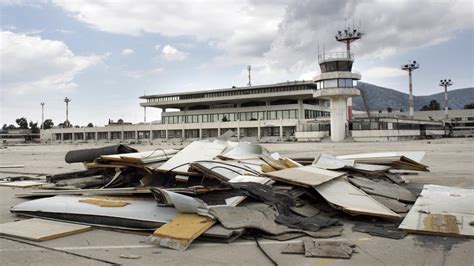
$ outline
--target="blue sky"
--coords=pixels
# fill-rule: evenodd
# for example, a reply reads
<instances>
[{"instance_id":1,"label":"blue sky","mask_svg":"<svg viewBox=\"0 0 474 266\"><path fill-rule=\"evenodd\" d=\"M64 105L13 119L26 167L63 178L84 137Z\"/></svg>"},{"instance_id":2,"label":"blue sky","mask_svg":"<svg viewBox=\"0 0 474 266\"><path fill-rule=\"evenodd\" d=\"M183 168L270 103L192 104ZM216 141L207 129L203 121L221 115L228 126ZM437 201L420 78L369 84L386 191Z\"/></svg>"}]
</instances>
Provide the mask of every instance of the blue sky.
<instances>
[{"instance_id":1,"label":"blue sky","mask_svg":"<svg viewBox=\"0 0 474 266\"><path fill-rule=\"evenodd\" d=\"M420 63L420 68L414 72L414 95L423 95L441 92L437 83L440 78L450 78L455 81L451 89L473 87L474 37L474 3L469 1L345 1L207 1L198 3L186 1L92 1L57 0L29 1L1 0L1 92L0 123L13 124L15 119L22 116L34 121L41 121L41 102L45 102L45 118L51 118L56 124L65 120L64 96L70 97L70 120L73 124L84 125L90 122L99 125L121 118L133 122L143 122L143 109L139 107L139 95L207 89L246 85L246 65L252 65L253 84L272 83L298 79L309 79L320 71L317 62L317 47L325 45L326 51L343 50L344 46L334 41L334 32L344 27L344 17L352 24L353 17L366 36L352 47L356 57L355 69L361 72L363 81L407 92L407 74L398 68L412 58ZM147 109L147 121L159 119L159 110Z\"/></svg>"}]
</instances>

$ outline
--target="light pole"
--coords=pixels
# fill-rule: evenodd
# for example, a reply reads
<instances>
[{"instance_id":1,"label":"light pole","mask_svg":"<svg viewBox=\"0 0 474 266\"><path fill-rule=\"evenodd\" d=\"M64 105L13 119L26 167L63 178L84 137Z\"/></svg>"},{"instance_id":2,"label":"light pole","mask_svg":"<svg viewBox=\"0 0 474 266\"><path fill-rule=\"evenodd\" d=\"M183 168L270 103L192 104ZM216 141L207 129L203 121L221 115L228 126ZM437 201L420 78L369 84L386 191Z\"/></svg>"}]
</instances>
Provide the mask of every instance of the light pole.
<instances>
[{"instance_id":1,"label":"light pole","mask_svg":"<svg viewBox=\"0 0 474 266\"><path fill-rule=\"evenodd\" d=\"M445 80L440 80L439 86L440 86L444 87L445 91L445 119L447 122L448 118L448 97L447 88L452 85L453 85L453 81L452 83L451 79L443 79Z\"/></svg>"},{"instance_id":2,"label":"light pole","mask_svg":"<svg viewBox=\"0 0 474 266\"><path fill-rule=\"evenodd\" d=\"M414 107L413 98L412 79L412 71L419 68L419 64L415 61L411 62L411 60L409 63L401 66L401 69L404 70L408 71L409 75L409 108L410 118L414 119Z\"/></svg>"},{"instance_id":3,"label":"light pole","mask_svg":"<svg viewBox=\"0 0 474 266\"><path fill-rule=\"evenodd\" d=\"M67 97L65 97L64 101L66 104L66 122L64 122L68 124L68 125L70 124L68 118L68 105L70 101L71 103L71 99L70 99Z\"/></svg>"},{"instance_id":4,"label":"light pole","mask_svg":"<svg viewBox=\"0 0 474 266\"><path fill-rule=\"evenodd\" d=\"M45 103L43 102L40 103L40 104L42 107L42 118L41 122L42 121L40 129L43 129L44 121L44 107Z\"/></svg>"}]
</instances>

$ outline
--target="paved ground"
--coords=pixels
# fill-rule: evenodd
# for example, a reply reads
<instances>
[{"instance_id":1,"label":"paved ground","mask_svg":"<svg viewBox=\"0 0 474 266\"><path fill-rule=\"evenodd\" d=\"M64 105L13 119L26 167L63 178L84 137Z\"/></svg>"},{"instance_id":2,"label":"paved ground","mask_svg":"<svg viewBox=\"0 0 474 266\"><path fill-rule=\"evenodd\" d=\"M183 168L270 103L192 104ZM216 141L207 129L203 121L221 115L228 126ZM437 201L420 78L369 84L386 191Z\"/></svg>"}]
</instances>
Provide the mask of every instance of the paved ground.
<instances>
[{"instance_id":1,"label":"paved ground","mask_svg":"<svg viewBox=\"0 0 474 266\"><path fill-rule=\"evenodd\" d=\"M97 265L108 264L104 261L128 265L149 265L153 264L184 265L220 265L225 264L270 265L268 259L258 250L254 241L239 240L231 244L222 244L197 241L185 252L156 247L145 242L146 236L95 229L89 232L35 244L58 249L62 252L0 238L0 265ZM473 265L474 240L416 235L412 234L401 240L393 240L371 236L363 233L351 232L352 221L344 221L344 234L338 238L350 240L358 246L356 254L349 260L306 258L301 255L286 255L280 253L285 244L281 242L263 240L262 246L280 265L340 265L344 264L357 265ZM474 139L442 139L441 140L379 143L301 143L263 144L272 151L278 151L282 154L308 158L319 152L335 154L381 151L422 150L427 152L423 162L430 165L431 172L408 177L413 184L421 185L426 183L462 187L474 187ZM64 163L64 155L68 150L93 147L93 143L79 145L50 145L10 146L5 149L0 149L0 165L15 164L24 164L26 168L10 169L0 169L0 176L19 175L4 172L27 173L56 173L82 169L82 165ZM9 208L23 200L14 197L14 194L25 190L0 187L0 224L19 219L9 212ZM154 149L157 145L137 145L136 148L143 151ZM123 259L119 257L124 254L140 255L139 259ZM63 252L69 252L94 258L90 259L69 254Z\"/></svg>"}]
</instances>

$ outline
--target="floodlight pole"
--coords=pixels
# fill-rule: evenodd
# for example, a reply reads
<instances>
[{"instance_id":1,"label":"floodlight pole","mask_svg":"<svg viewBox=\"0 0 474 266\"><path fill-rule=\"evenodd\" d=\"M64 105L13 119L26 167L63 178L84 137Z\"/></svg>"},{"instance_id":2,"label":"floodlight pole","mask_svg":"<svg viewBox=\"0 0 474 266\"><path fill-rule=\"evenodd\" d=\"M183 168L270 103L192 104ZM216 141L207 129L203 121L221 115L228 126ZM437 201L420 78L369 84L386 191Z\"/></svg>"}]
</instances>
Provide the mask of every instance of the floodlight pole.
<instances>
[{"instance_id":1,"label":"floodlight pole","mask_svg":"<svg viewBox=\"0 0 474 266\"><path fill-rule=\"evenodd\" d=\"M68 106L69 102L72 102L70 101L72 100L67 97L65 97L64 101L66 104L66 121L69 122L68 117Z\"/></svg>"},{"instance_id":2,"label":"floodlight pole","mask_svg":"<svg viewBox=\"0 0 474 266\"><path fill-rule=\"evenodd\" d=\"M354 27L351 28L350 26L348 27L342 31L337 31L339 32L335 35L336 41L346 43L346 48L348 57L350 57L350 44L355 41L361 39L362 35L363 35L359 30Z\"/></svg>"},{"instance_id":3,"label":"floodlight pole","mask_svg":"<svg viewBox=\"0 0 474 266\"><path fill-rule=\"evenodd\" d=\"M414 119L414 104L413 97L412 78L412 71L419 68L419 64L415 61L411 62L411 60L409 63L401 66L401 69L404 70L408 71L409 75L409 110L410 118Z\"/></svg>"},{"instance_id":4,"label":"floodlight pole","mask_svg":"<svg viewBox=\"0 0 474 266\"><path fill-rule=\"evenodd\" d=\"M444 87L445 93L445 119L447 122L448 118L448 97L447 88L452 85L453 85L453 81L452 83L451 79L443 79L445 80L440 80L439 86Z\"/></svg>"},{"instance_id":5,"label":"floodlight pole","mask_svg":"<svg viewBox=\"0 0 474 266\"><path fill-rule=\"evenodd\" d=\"M44 107L45 103L43 102L40 103L40 104L42 107L42 118L41 122L42 120L41 124L40 129L43 129L44 121Z\"/></svg>"}]
</instances>

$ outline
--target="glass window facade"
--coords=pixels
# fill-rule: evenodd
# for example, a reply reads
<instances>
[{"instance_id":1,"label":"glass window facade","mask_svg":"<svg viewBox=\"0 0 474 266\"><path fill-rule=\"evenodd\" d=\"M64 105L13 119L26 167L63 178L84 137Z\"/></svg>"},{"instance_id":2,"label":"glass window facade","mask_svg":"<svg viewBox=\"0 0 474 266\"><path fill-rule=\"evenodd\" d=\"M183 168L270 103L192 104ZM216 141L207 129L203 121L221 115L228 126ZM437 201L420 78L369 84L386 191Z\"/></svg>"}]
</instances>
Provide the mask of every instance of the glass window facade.
<instances>
[{"instance_id":1,"label":"glass window facade","mask_svg":"<svg viewBox=\"0 0 474 266\"><path fill-rule=\"evenodd\" d=\"M289 119L298 119L298 110L294 109L294 110L263 111L245 112L225 113L209 114L189 115L169 116L163 116L162 121L163 124L170 124L193 123L206 123L215 122L242 121L272 120Z\"/></svg>"}]
</instances>

